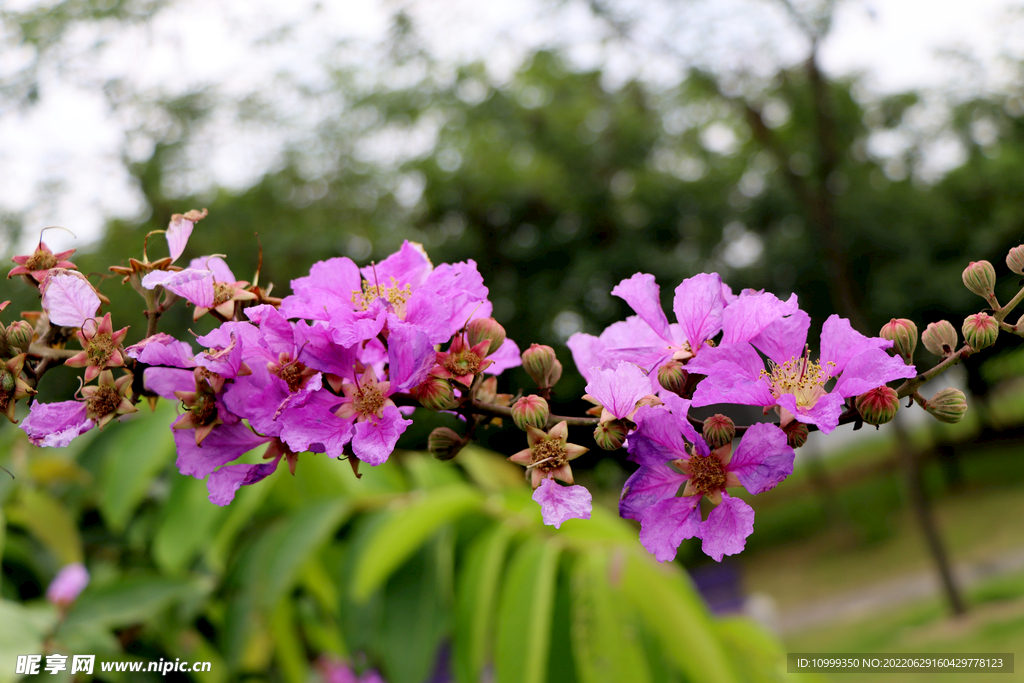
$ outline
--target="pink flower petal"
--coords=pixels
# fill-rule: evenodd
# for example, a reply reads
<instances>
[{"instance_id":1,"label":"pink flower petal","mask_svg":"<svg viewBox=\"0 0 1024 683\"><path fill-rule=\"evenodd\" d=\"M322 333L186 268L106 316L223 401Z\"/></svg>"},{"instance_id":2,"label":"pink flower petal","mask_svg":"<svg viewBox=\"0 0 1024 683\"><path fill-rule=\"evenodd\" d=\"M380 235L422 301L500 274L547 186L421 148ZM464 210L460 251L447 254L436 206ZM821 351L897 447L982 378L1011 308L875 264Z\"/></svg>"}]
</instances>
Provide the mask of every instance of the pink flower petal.
<instances>
[{"instance_id":1,"label":"pink flower petal","mask_svg":"<svg viewBox=\"0 0 1024 683\"><path fill-rule=\"evenodd\" d=\"M560 528L561 524L569 519L590 519L592 508L592 497L590 493L585 487L577 485L563 486L559 484L552 478L548 477L543 480L540 485L534 492L532 497L541 507L544 524Z\"/></svg>"},{"instance_id":2,"label":"pink flower petal","mask_svg":"<svg viewBox=\"0 0 1024 683\"><path fill-rule=\"evenodd\" d=\"M727 471L735 473L746 490L752 494L758 494L773 488L792 473L795 453L792 448L788 446L786 434L774 424L759 423L751 426L742 437L738 446L726 468Z\"/></svg>"},{"instance_id":3,"label":"pink flower petal","mask_svg":"<svg viewBox=\"0 0 1024 683\"><path fill-rule=\"evenodd\" d=\"M685 280L676 288L673 306L677 320L683 329L692 349L696 349L699 344L713 336L721 329L725 304L722 294L722 286L721 277L716 273L702 273Z\"/></svg>"},{"instance_id":4,"label":"pink flower petal","mask_svg":"<svg viewBox=\"0 0 1024 683\"><path fill-rule=\"evenodd\" d=\"M646 373L635 364L620 361L614 370L592 369L592 380L585 386L585 391L596 399L601 405L618 419L626 417L635 409L637 401L652 392L651 382Z\"/></svg>"},{"instance_id":5,"label":"pink flower petal","mask_svg":"<svg viewBox=\"0 0 1024 683\"><path fill-rule=\"evenodd\" d=\"M734 498L723 492L722 501L709 515L707 520L700 524L700 536L703 540L702 548L705 553L720 563L724 555L732 555L740 553L745 547L746 538L753 532L754 511L747 503L740 499Z\"/></svg>"},{"instance_id":6,"label":"pink flower petal","mask_svg":"<svg viewBox=\"0 0 1024 683\"><path fill-rule=\"evenodd\" d=\"M686 476L665 465L642 466L628 478L624 486L620 497L619 508L620 516L627 519L641 520L648 509L663 499L674 497L680 487L687 480Z\"/></svg>"},{"instance_id":7,"label":"pink flower petal","mask_svg":"<svg viewBox=\"0 0 1024 683\"><path fill-rule=\"evenodd\" d=\"M175 214L170 222L165 234L169 249L172 262L176 261L182 254L187 244L194 227L194 223L180 214Z\"/></svg>"},{"instance_id":8,"label":"pink flower petal","mask_svg":"<svg viewBox=\"0 0 1024 683\"><path fill-rule=\"evenodd\" d=\"M643 547L653 554L660 563L673 560L682 541L700 535L701 525L699 506L701 495L700 496L674 497L663 499L647 510L641 521L640 540Z\"/></svg>"},{"instance_id":9,"label":"pink flower petal","mask_svg":"<svg viewBox=\"0 0 1024 683\"><path fill-rule=\"evenodd\" d=\"M58 272L52 271L42 284L42 307L47 313L52 324L73 327L82 327L86 321L96 316L101 302L94 289L83 276L66 271Z\"/></svg>"},{"instance_id":10,"label":"pink flower petal","mask_svg":"<svg viewBox=\"0 0 1024 683\"><path fill-rule=\"evenodd\" d=\"M185 299L197 307L210 308L214 305L214 277L212 272L207 270L200 270L186 269L179 272L155 271L145 276L142 280L142 285L148 289L154 289L157 285L161 285L168 290Z\"/></svg>"},{"instance_id":11,"label":"pink flower petal","mask_svg":"<svg viewBox=\"0 0 1024 683\"><path fill-rule=\"evenodd\" d=\"M642 273L636 273L630 278L623 280L611 291L612 295L622 298L658 336L665 340L671 340L668 321L661 307L660 294L660 288L657 284L653 275Z\"/></svg>"}]
</instances>

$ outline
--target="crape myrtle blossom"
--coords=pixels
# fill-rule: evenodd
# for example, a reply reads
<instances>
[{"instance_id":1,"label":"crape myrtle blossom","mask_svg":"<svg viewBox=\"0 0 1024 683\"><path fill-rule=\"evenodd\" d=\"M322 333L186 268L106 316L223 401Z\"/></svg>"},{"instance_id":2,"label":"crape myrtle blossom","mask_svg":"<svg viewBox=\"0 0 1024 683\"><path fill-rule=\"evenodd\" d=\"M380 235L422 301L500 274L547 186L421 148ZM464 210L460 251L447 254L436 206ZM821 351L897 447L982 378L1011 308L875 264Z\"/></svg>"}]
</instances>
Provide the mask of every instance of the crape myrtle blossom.
<instances>
[{"instance_id":1,"label":"crape myrtle blossom","mask_svg":"<svg viewBox=\"0 0 1024 683\"><path fill-rule=\"evenodd\" d=\"M615 287L611 293L626 301L637 315L609 326L599 338L577 332L567 342L577 366L586 379L591 380L592 368L610 369L623 359L646 369L657 389L657 370L671 359L688 364L706 350L713 347L712 338L723 331L723 342L747 341L756 336L776 319L798 310L795 294L785 303L769 293L745 290L737 297L716 273L702 273L685 280L676 287L673 305L677 323L670 324L661 307L660 289L652 275L637 273Z\"/></svg>"},{"instance_id":2,"label":"crape myrtle blossom","mask_svg":"<svg viewBox=\"0 0 1024 683\"><path fill-rule=\"evenodd\" d=\"M526 426L528 447L508 458L511 461L525 466L534 490L533 499L541 506L544 523L559 528L562 522L572 518L590 519L592 507L592 496L586 487L575 485L569 462L587 452L587 448L567 442L568 428L566 421L561 421L547 432L532 426ZM566 482L568 486L556 484L555 479Z\"/></svg>"},{"instance_id":3,"label":"crape myrtle blossom","mask_svg":"<svg viewBox=\"0 0 1024 683\"><path fill-rule=\"evenodd\" d=\"M631 419L643 403L660 402L652 393L652 383L646 372L637 365L621 360L613 369L591 368L590 373L591 378L585 389L586 393L583 398L601 407L599 423L615 420Z\"/></svg>"},{"instance_id":4,"label":"crape myrtle blossom","mask_svg":"<svg viewBox=\"0 0 1024 683\"><path fill-rule=\"evenodd\" d=\"M96 290L83 275L75 271L57 268L52 268L39 287L42 297L41 306L48 316L51 324L72 327L83 327L85 323L96 316L102 301Z\"/></svg>"},{"instance_id":5,"label":"crape myrtle blossom","mask_svg":"<svg viewBox=\"0 0 1024 683\"><path fill-rule=\"evenodd\" d=\"M629 457L641 466L626 482L620 501L620 516L641 521L640 541L661 562L673 560L680 543L687 538L702 538L702 550L716 561L742 551L753 526L754 512L746 502L727 493L726 488L741 486L754 495L771 489L793 472L794 450L787 445L785 433L775 425L764 423L752 425L745 433L735 451L731 442L713 450L686 420L690 402L668 393L664 406L642 408L638 411L639 427L629 438ZM704 521L701 517L700 501L705 496L716 506ZM676 496L682 486L682 496Z\"/></svg>"},{"instance_id":6,"label":"crape myrtle blossom","mask_svg":"<svg viewBox=\"0 0 1024 683\"><path fill-rule=\"evenodd\" d=\"M82 347L83 351L64 361L66 366L73 367L86 367L84 381L89 382L96 378L103 369L124 366L125 357L119 347L127 335L128 326L116 332L113 331L110 313L106 313L98 324L87 322L85 327L75 333Z\"/></svg>"},{"instance_id":7,"label":"crape myrtle blossom","mask_svg":"<svg viewBox=\"0 0 1024 683\"><path fill-rule=\"evenodd\" d=\"M914 378L916 369L886 352L894 343L879 337L869 338L852 329L848 320L832 314L823 325L820 340L820 359L812 362L806 341L811 319L804 311L797 311L791 315L777 319L760 333L746 341L725 342L693 363L694 370L708 376L697 386L693 399L694 406L728 403L778 408L783 427L794 420L815 425L825 434L837 428L846 398L853 397L897 379ZM750 307L743 315L765 317L757 307ZM769 358L767 370L757 350ZM826 388L834 378L834 386Z\"/></svg>"},{"instance_id":8,"label":"crape myrtle blossom","mask_svg":"<svg viewBox=\"0 0 1024 683\"><path fill-rule=\"evenodd\" d=\"M206 256L193 259L188 268L176 271L166 270L155 270L142 278L142 286L148 289L154 289L159 286L185 299L196 307L192 319L197 320L212 309L224 319L234 318L235 301L252 301L257 299L257 295L247 290L249 282L237 280L225 261L220 256Z\"/></svg>"},{"instance_id":9,"label":"crape myrtle blossom","mask_svg":"<svg viewBox=\"0 0 1024 683\"><path fill-rule=\"evenodd\" d=\"M27 435L33 445L45 447L63 447L69 445L73 439L97 426L101 428L113 420L137 410L127 397L134 376L126 374L115 381L111 371L105 370L99 374L99 383L80 388L81 399L47 404L37 402L32 405L29 414L19 426Z\"/></svg>"},{"instance_id":10,"label":"crape myrtle blossom","mask_svg":"<svg viewBox=\"0 0 1024 683\"><path fill-rule=\"evenodd\" d=\"M68 260L76 250L72 249L56 253L52 252L46 244L40 241L35 251L30 255L20 255L12 257L12 260L17 266L10 270L7 277L10 278L16 275L22 275L31 276L37 283L41 283L46 277L52 268L77 270L77 266Z\"/></svg>"}]
</instances>

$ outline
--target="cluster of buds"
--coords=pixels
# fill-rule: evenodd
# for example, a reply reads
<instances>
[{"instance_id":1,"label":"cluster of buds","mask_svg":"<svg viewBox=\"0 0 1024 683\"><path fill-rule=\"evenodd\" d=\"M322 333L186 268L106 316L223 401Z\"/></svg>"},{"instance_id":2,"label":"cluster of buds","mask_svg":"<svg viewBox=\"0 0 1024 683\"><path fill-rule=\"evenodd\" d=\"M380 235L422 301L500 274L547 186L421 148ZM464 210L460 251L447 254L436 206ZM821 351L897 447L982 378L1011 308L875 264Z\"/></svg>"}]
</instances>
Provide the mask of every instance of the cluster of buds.
<instances>
[{"instance_id":1,"label":"cluster of buds","mask_svg":"<svg viewBox=\"0 0 1024 683\"><path fill-rule=\"evenodd\" d=\"M545 345L531 344L530 348L522 353L522 366L537 385L542 393L547 393L558 382L562 374L562 365L557 359L553 348Z\"/></svg>"}]
</instances>

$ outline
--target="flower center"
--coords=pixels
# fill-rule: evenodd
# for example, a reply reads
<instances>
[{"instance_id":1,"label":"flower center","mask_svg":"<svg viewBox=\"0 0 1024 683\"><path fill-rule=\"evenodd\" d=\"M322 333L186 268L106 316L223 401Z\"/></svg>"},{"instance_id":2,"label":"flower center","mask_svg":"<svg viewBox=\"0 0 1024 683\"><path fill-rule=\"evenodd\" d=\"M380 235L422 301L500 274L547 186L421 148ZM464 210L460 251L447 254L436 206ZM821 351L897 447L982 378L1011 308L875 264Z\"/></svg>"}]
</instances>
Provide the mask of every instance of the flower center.
<instances>
[{"instance_id":1,"label":"flower center","mask_svg":"<svg viewBox=\"0 0 1024 683\"><path fill-rule=\"evenodd\" d=\"M194 406L190 408L193 414L193 421L196 426L205 426L214 422L217 417L217 410L216 401L214 395L206 392L201 392L196 395Z\"/></svg>"},{"instance_id":2,"label":"flower center","mask_svg":"<svg viewBox=\"0 0 1024 683\"><path fill-rule=\"evenodd\" d=\"M96 392L87 401L87 405L88 411L100 418L116 411L121 401L121 396L114 387L106 386L100 386Z\"/></svg>"},{"instance_id":3,"label":"flower center","mask_svg":"<svg viewBox=\"0 0 1024 683\"><path fill-rule=\"evenodd\" d=\"M364 280L362 284L362 291L352 290L351 300L356 307L365 311L373 300L379 298L384 300L392 306L397 316L404 319L405 315L405 305L411 295L411 285L407 284L402 288L396 279L391 275L389 285L373 285Z\"/></svg>"},{"instance_id":4,"label":"flower center","mask_svg":"<svg viewBox=\"0 0 1024 683\"><path fill-rule=\"evenodd\" d=\"M305 365L296 361L283 366L279 372L279 377L285 381L292 393L299 391L304 381L303 373L306 369Z\"/></svg>"},{"instance_id":5,"label":"flower center","mask_svg":"<svg viewBox=\"0 0 1024 683\"><path fill-rule=\"evenodd\" d=\"M707 495L723 488L727 477L720 460L712 455L706 456L695 454L688 459L690 482L699 495Z\"/></svg>"},{"instance_id":6,"label":"flower center","mask_svg":"<svg viewBox=\"0 0 1024 683\"><path fill-rule=\"evenodd\" d=\"M477 355L470 350L464 350L449 356L444 363L444 367L450 372L457 377L468 375L474 375L478 373L480 368L481 360Z\"/></svg>"},{"instance_id":7,"label":"flower center","mask_svg":"<svg viewBox=\"0 0 1024 683\"><path fill-rule=\"evenodd\" d=\"M542 471L547 471L557 469L568 462L567 455L567 450L564 443L561 439L554 439L539 442L531 448L531 455L532 465L529 467L534 467Z\"/></svg>"},{"instance_id":8,"label":"flower center","mask_svg":"<svg viewBox=\"0 0 1024 683\"><path fill-rule=\"evenodd\" d=\"M824 388L825 383L831 379L830 370L836 363L829 361L824 368L819 361L810 361L809 356L809 346L804 355L798 358L794 357L780 365L769 361L770 372L762 370L760 375L766 378L773 395L777 398L785 394L793 394L799 407L812 408L820 398L827 393Z\"/></svg>"},{"instance_id":9,"label":"flower center","mask_svg":"<svg viewBox=\"0 0 1024 683\"><path fill-rule=\"evenodd\" d=\"M385 398L377 387L366 384L358 389L353 398L353 406L357 414L361 415L365 418L372 414L378 414L385 402Z\"/></svg>"},{"instance_id":10,"label":"flower center","mask_svg":"<svg viewBox=\"0 0 1024 683\"><path fill-rule=\"evenodd\" d=\"M234 287L229 284L215 281L214 284L214 307L225 303L231 300L234 295Z\"/></svg>"},{"instance_id":11,"label":"flower center","mask_svg":"<svg viewBox=\"0 0 1024 683\"><path fill-rule=\"evenodd\" d=\"M25 267L31 271L47 270L56 266L58 262L54 254L38 248L26 262Z\"/></svg>"},{"instance_id":12,"label":"flower center","mask_svg":"<svg viewBox=\"0 0 1024 683\"><path fill-rule=\"evenodd\" d=\"M102 333L94 336L89 342L87 353L88 364L95 367L104 368L109 360L113 352L112 338L110 334Z\"/></svg>"}]
</instances>

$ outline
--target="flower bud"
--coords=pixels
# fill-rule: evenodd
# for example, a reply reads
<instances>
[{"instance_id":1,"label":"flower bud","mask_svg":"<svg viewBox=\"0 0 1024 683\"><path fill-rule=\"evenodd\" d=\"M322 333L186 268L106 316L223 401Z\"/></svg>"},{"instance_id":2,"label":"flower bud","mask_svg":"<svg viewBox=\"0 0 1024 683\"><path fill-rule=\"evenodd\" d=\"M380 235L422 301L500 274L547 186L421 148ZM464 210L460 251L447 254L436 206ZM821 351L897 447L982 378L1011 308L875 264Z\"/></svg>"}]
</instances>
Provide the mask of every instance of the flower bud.
<instances>
[{"instance_id":1,"label":"flower bud","mask_svg":"<svg viewBox=\"0 0 1024 683\"><path fill-rule=\"evenodd\" d=\"M493 375L480 382L476 390L475 397L478 401L495 404L498 398L497 389L497 378Z\"/></svg>"},{"instance_id":2,"label":"flower bud","mask_svg":"<svg viewBox=\"0 0 1024 683\"><path fill-rule=\"evenodd\" d=\"M1020 245L1011 249L1008 253L1006 259L1006 264L1012 272L1022 275L1024 275L1024 245Z\"/></svg>"},{"instance_id":3,"label":"flower bud","mask_svg":"<svg viewBox=\"0 0 1024 683\"><path fill-rule=\"evenodd\" d=\"M466 331L468 346L474 347L486 339L491 341L485 356L488 356L497 351L502 345L506 338L506 333L504 328L493 318L480 318L472 320L467 326Z\"/></svg>"},{"instance_id":4,"label":"flower bud","mask_svg":"<svg viewBox=\"0 0 1024 683\"><path fill-rule=\"evenodd\" d=\"M734 422L728 417L720 414L716 414L704 420L703 429L703 435L709 446L713 450L732 442L736 432Z\"/></svg>"},{"instance_id":5,"label":"flower bud","mask_svg":"<svg viewBox=\"0 0 1024 683\"><path fill-rule=\"evenodd\" d=\"M512 418L517 427L525 431L529 425L539 429L544 429L549 415L549 406L545 399L536 395L530 395L519 398L511 408Z\"/></svg>"},{"instance_id":6,"label":"flower bud","mask_svg":"<svg viewBox=\"0 0 1024 683\"><path fill-rule=\"evenodd\" d=\"M963 283L970 291L982 297L987 299L993 296L996 276L994 268L990 262L983 260L981 261L971 262L962 274Z\"/></svg>"},{"instance_id":7,"label":"flower bud","mask_svg":"<svg viewBox=\"0 0 1024 683\"><path fill-rule=\"evenodd\" d=\"M530 348L522 353L522 366L541 389L553 387L560 378L562 373L562 366L558 360L553 349L545 345L531 344Z\"/></svg>"},{"instance_id":8,"label":"flower bud","mask_svg":"<svg viewBox=\"0 0 1024 683\"><path fill-rule=\"evenodd\" d=\"M880 331L880 337L894 342L894 348L906 364L913 364L913 355L917 345L918 333L917 326L909 319L891 319L889 323L883 326Z\"/></svg>"},{"instance_id":9,"label":"flower bud","mask_svg":"<svg viewBox=\"0 0 1024 683\"><path fill-rule=\"evenodd\" d=\"M82 563L73 563L62 568L47 589L46 596L47 600L53 604L65 608L72 604L86 587L91 579L89 573Z\"/></svg>"},{"instance_id":10,"label":"flower bud","mask_svg":"<svg viewBox=\"0 0 1024 683\"><path fill-rule=\"evenodd\" d=\"M950 424L960 422L967 410L966 395L961 391L954 388L947 388L938 392L930 399L925 402L925 410L938 420Z\"/></svg>"},{"instance_id":11,"label":"flower bud","mask_svg":"<svg viewBox=\"0 0 1024 683\"><path fill-rule=\"evenodd\" d=\"M855 405L863 420L866 424L877 425L887 423L893 419L899 408L899 399L897 393L894 389L883 385L862 394L856 398Z\"/></svg>"},{"instance_id":12,"label":"flower bud","mask_svg":"<svg viewBox=\"0 0 1024 683\"><path fill-rule=\"evenodd\" d=\"M460 435L450 428L444 427L440 427L432 430L428 437L428 450L436 459L444 461L449 460L455 457L465 444L465 442Z\"/></svg>"},{"instance_id":13,"label":"flower bud","mask_svg":"<svg viewBox=\"0 0 1024 683\"><path fill-rule=\"evenodd\" d=\"M965 319L962 329L966 342L976 351L992 346L996 341L999 330L998 322L991 316L984 313L977 313L969 316Z\"/></svg>"},{"instance_id":14,"label":"flower bud","mask_svg":"<svg viewBox=\"0 0 1024 683\"><path fill-rule=\"evenodd\" d=\"M672 360L659 367L657 376L659 384L665 389L674 393L680 394L684 388L688 379L688 373L679 361Z\"/></svg>"},{"instance_id":15,"label":"flower bud","mask_svg":"<svg viewBox=\"0 0 1024 683\"><path fill-rule=\"evenodd\" d=\"M806 424L793 420L786 425L783 430L787 437L787 444L792 448L798 448L803 446L807 441L809 434L809 430Z\"/></svg>"},{"instance_id":16,"label":"flower bud","mask_svg":"<svg viewBox=\"0 0 1024 683\"><path fill-rule=\"evenodd\" d=\"M921 336L922 342L927 350L935 355L944 357L950 355L955 351L958 341L958 337L955 329L949 321L942 320L937 322L929 324Z\"/></svg>"},{"instance_id":17,"label":"flower bud","mask_svg":"<svg viewBox=\"0 0 1024 683\"><path fill-rule=\"evenodd\" d=\"M598 425L594 432L594 439L598 446L605 450L615 450L621 447L629 430L628 426L624 420L611 420Z\"/></svg>"},{"instance_id":18,"label":"flower bud","mask_svg":"<svg viewBox=\"0 0 1024 683\"><path fill-rule=\"evenodd\" d=\"M28 321L20 320L12 323L7 329L7 334L6 341L12 353L16 354L22 352L27 352L32 341L33 337L33 327Z\"/></svg>"},{"instance_id":19,"label":"flower bud","mask_svg":"<svg viewBox=\"0 0 1024 683\"><path fill-rule=\"evenodd\" d=\"M416 387L412 393L423 406L430 410L446 410L454 408L456 404L454 392L450 383L447 379L431 375L428 379Z\"/></svg>"}]
</instances>

